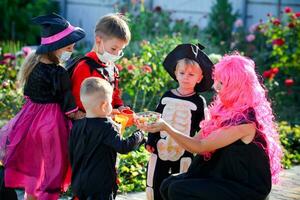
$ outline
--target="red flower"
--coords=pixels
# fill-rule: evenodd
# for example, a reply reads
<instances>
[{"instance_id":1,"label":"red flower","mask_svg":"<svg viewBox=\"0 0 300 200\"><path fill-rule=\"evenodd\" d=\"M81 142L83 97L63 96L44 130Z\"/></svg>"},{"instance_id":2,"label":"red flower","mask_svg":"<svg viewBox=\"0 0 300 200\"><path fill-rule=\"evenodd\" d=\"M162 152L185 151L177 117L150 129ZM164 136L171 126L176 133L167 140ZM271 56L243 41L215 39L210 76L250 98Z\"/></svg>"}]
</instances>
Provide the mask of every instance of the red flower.
<instances>
[{"instance_id":1,"label":"red flower","mask_svg":"<svg viewBox=\"0 0 300 200\"><path fill-rule=\"evenodd\" d=\"M286 42L281 38L277 38L279 39L274 39L272 42L273 45L281 46Z\"/></svg>"},{"instance_id":2,"label":"red flower","mask_svg":"<svg viewBox=\"0 0 300 200\"><path fill-rule=\"evenodd\" d=\"M274 19L272 23L276 26L280 25L280 23L281 23L279 19L275 18L277 19Z\"/></svg>"},{"instance_id":3,"label":"red flower","mask_svg":"<svg viewBox=\"0 0 300 200\"><path fill-rule=\"evenodd\" d=\"M151 73L152 72L152 68L149 66L148 65L144 65L142 68L142 70L146 73Z\"/></svg>"},{"instance_id":4,"label":"red flower","mask_svg":"<svg viewBox=\"0 0 300 200\"><path fill-rule=\"evenodd\" d=\"M289 29L290 28L294 28L295 26L295 24L291 22L288 24Z\"/></svg>"},{"instance_id":5,"label":"red flower","mask_svg":"<svg viewBox=\"0 0 300 200\"><path fill-rule=\"evenodd\" d=\"M294 84L294 80L292 79L286 79L285 81L285 85L288 87L292 86Z\"/></svg>"},{"instance_id":6,"label":"red flower","mask_svg":"<svg viewBox=\"0 0 300 200\"><path fill-rule=\"evenodd\" d=\"M133 71L136 67L133 65L129 65L127 68L128 71Z\"/></svg>"},{"instance_id":7,"label":"red flower","mask_svg":"<svg viewBox=\"0 0 300 200\"><path fill-rule=\"evenodd\" d=\"M161 12L162 10L163 9L159 6L156 6L154 9L155 12Z\"/></svg>"},{"instance_id":8,"label":"red flower","mask_svg":"<svg viewBox=\"0 0 300 200\"><path fill-rule=\"evenodd\" d=\"M14 60L16 59L16 56L13 54L9 53L5 53L4 56L3 60L7 59Z\"/></svg>"},{"instance_id":9,"label":"red flower","mask_svg":"<svg viewBox=\"0 0 300 200\"><path fill-rule=\"evenodd\" d=\"M300 17L300 12L298 12L296 13L295 14L296 17Z\"/></svg>"},{"instance_id":10,"label":"red flower","mask_svg":"<svg viewBox=\"0 0 300 200\"><path fill-rule=\"evenodd\" d=\"M277 67L273 68L272 67L271 72L275 75L279 72L279 68Z\"/></svg>"},{"instance_id":11,"label":"red flower","mask_svg":"<svg viewBox=\"0 0 300 200\"><path fill-rule=\"evenodd\" d=\"M286 12L284 13L288 13L292 12L292 9L289 7L285 7L284 11Z\"/></svg>"},{"instance_id":12,"label":"red flower","mask_svg":"<svg viewBox=\"0 0 300 200\"><path fill-rule=\"evenodd\" d=\"M116 64L116 68L117 67L120 72L123 68L120 64L119 64Z\"/></svg>"},{"instance_id":13,"label":"red flower","mask_svg":"<svg viewBox=\"0 0 300 200\"><path fill-rule=\"evenodd\" d=\"M271 70L268 70L263 72L263 77L266 78L271 78L272 74Z\"/></svg>"}]
</instances>

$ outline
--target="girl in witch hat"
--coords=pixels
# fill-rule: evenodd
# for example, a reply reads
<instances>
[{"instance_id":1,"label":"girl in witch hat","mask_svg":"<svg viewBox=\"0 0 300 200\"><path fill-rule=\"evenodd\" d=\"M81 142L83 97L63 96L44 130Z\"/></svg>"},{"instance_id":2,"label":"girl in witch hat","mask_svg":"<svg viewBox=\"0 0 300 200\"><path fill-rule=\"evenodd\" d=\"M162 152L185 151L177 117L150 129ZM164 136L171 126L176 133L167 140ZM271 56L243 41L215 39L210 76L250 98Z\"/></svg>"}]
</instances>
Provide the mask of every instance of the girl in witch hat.
<instances>
[{"instance_id":1,"label":"girl in witch hat","mask_svg":"<svg viewBox=\"0 0 300 200\"><path fill-rule=\"evenodd\" d=\"M162 118L172 125L176 126L180 130L187 136L194 136L199 130L199 122L205 118L206 102L203 96L198 93L209 90L212 86L213 82L212 77L212 70L213 64L208 57L202 50L204 47L200 45L188 44L180 44L168 54L163 63L164 67L171 77L178 82L178 88L167 91L162 97L156 109L156 112L162 113ZM193 159L193 154L187 151L176 143L177 142L164 132L160 132L160 134L149 134L146 149L152 153L148 164L147 173L147 186L146 191L148 200L158 200L162 199L159 190L162 181L172 174L186 172Z\"/></svg>"},{"instance_id":2,"label":"girl in witch hat","mask_svg":"<svg viewBox=\"0 0 300 200\"><path fill-rule=\"evenodd\" d=\"M85 33L81 28L72 26L67 20L56 14L51 14L34 18L33 22L41 26L42 30L41 44L35 52L28 56L23 64L19 74L19 81L24 87L24 94L26 101L19 113L0 130L0 160L2 160L5 168L5 186L11 188L24 188L25 192L25 199L53 200L58 199L60 191L68 186L71 178L67 175L70 168L68 159L67 146L71 123L70 118L75 119L81 117L71 91L69 76L67 72L59 63L68 59L72 53L75 43L84 37Z\"/></svg>"}]
</instances>

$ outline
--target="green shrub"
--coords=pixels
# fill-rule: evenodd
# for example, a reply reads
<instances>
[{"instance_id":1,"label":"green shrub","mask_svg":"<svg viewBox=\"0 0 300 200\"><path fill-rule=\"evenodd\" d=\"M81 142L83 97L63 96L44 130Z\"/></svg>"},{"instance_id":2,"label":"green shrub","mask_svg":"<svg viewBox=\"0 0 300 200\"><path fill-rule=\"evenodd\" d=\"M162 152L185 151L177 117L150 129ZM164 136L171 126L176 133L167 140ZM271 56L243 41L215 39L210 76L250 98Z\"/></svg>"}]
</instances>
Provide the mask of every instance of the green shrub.
<instances>
[{"instance_id":1,"label":"green shrub","mask_svg":"<svg viewBox=\"0 0 300 200\"><path fill-rule=\"evenodd\" d=\"M120 160L118 168L118 176L120 181L119 188L119 192L124 193L130 192L145 191L146 185L146 177L147 163L149 158L149 154L145 149L144 147L140 147L139 151L134 151L128 154L124 155L120 155Z\"/></svg>"},{"instance_id":2,"label":"green shrub","mask_svg":"<svg viewBox=\"0 0 300 200\"><path fill-rule=\"evenodd\" d=\"M21 63L24 58L22 52L18 54L18 50L20 50L21 44L18 42L0 42L0 85L0 113L1 113L0 117L0 121L2 122L11 118L18 112L23 102L23 96L20 90L17 90L16 80L18 71L19 71ZM0 127L4 124L2 123Z\"/></svg>"},{"instance_id":3,"label":"green shrub","mask_svg":"<svg viewBox=\"0 0 300 200\"><path fill-rule=\"evenodd\" d=\"M280 139L281 143L284 148L284 156L282 162L284 168L289 168L293 165L300 164L300 126L298 125L291 125L287 123L289 122L281 122L280 124L279 122Z\"/></svg>"},{"instance_id":4,"label":"green shrub","mask_svg":"<svg viewBox=\"0 0 300 200\"><path fill-rule=\"evenodd\" d=\"M268 95L272 98L275 110L278 115L280 121L286 120L290 122L300 124L300 115L299 117L300 108L299 104L300 98L300 65L299 61L300 53L300 13L295 13L288 7L286 7L281 18L280 19L273 17L269 14L269 18L267 22L261 24L259 28L266 38L267 43L272 51L267 57L272 60L272 64L268 66L265 66L263 74L270 94ZM289 111L293 110L293 112Z\"/></svg>"},{"instance_id":5,"label":"green shrub","mask_svg":"<svg viewBox=\"0 0 300 200\"><path fill-rule=\"evenodd\" d=\"M48 0L0 0L0 14L1 12L0 19L1 22L0 27L0 38L3 40L17 40L22 41L27 43L25 44L34 44L39 42L39 36L40 34L39 27L32 24L30 22L32 18L42 14L48 14L54 12L54 11L58 13L58 1Z\"/></svg>"},{"instance_id":6,"label":"green shrub","mask_svg":"<svg viewBox=\"0 0 300 200\"><path fill-rule=\"evenodd\" d=\"M233 11L231 3L230 4L228 0L217 0L215 4L212 7L209 16L208 24L205 30L208 36L208 40L210 41L212 45L220 47L219 48L219 52L214 52L223 54L229 51L233 39L232 36L232 32L234 23L236 20L238 15L237 13L233 13Z\"/></svg>"}]
</instances>

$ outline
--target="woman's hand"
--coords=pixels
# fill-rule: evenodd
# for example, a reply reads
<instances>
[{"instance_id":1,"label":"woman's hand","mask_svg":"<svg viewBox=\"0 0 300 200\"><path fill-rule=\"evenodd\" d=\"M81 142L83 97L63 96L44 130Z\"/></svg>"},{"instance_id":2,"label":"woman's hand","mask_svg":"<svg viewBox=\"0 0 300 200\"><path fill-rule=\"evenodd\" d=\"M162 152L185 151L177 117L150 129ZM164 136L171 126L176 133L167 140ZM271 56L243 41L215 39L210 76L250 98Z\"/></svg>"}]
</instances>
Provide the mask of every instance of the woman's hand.
<instances>
[{"instance_id":1,"label":"woman's hand","mask_svg":"<svg viewBox=\"0 0 300 200\"><path fill-rule=\"evenodd\" d=\"M152 124L148 124L140 123L139 124L138 119L135 123L138 129L142 130L147 132L154 133L162 131L167 131L167 129L169 125L164 120L160 118L158 121Z\"/></svg>"}]
</instances>

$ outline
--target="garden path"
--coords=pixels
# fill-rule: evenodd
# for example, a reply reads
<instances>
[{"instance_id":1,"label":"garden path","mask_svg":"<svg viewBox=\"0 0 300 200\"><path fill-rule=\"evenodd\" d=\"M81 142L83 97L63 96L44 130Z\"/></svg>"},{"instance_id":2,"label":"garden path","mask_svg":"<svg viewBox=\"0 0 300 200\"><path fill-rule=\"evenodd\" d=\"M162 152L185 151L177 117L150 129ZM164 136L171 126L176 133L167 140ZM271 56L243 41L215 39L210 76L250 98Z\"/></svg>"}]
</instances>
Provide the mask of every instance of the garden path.
<instances>
[{"instance_id":1,"label":"garden path","mask_svg":"<svg viewBox=\"0 0 300 200\"><path fill-rule=\"evenodd\" d=\"M300 165L290 168L292 169L285 170L281 173L280 178L281 176L280 181L281 180L279 184L273 186L273 187L269 200L300 200ZM118 195L116 200L146 200L146 196L145 192L140 192L136 193L129 193L126 195Z\"/></svg>"}]
</instances>

